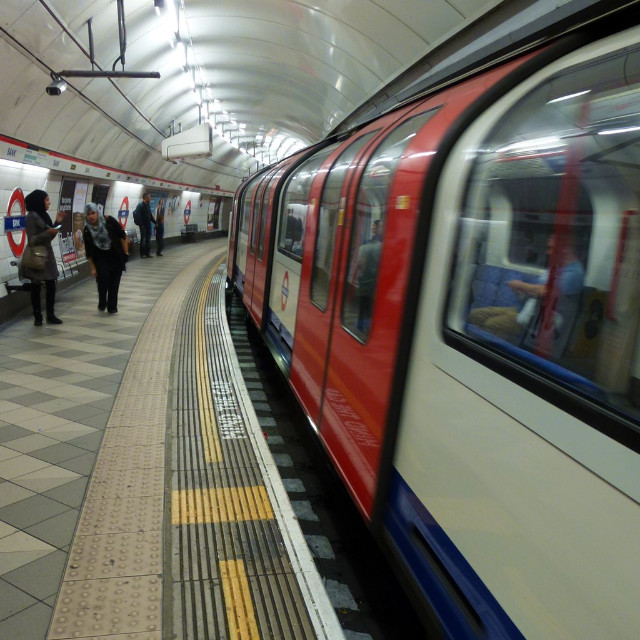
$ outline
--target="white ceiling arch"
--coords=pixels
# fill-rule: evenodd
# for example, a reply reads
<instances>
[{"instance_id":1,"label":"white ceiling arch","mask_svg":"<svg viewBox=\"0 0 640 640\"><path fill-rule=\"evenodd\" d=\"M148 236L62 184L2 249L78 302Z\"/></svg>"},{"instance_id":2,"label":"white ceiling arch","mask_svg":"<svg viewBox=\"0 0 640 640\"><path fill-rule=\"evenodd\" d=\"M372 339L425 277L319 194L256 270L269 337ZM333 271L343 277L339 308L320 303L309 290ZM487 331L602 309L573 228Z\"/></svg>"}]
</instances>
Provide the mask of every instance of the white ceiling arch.
<instances>
[{"instance_id":1,"label":"white ceiling arch","mask_svg":"<svg viewBox=\"0 0 640 640\"><path fill-rule=\"evenodd\" d=\"M233 191L243 177L285 153L320 140L377 90L432 49L502 3L498 0L197 0L122 0L126 30L125 72L159 71L161 78L67 78L69 89L57 98L45 94L51 71L90 70L88 20L91 24L97 69L121 71L118 31L118 0L3 0L0 9L0 52L5 63L0 66L0 82L5 98L0 106L0 133L75 157L122 169L192 184L216 184ZM208 118L219 127L211 157L174 164L161 160L161 141L173 131L189 129ZM167 13L173 1L179 20L172 29L153 7L158 2ZM187 58L168 42L171 29L187 46ZM195 80L195 93L189 83L190 78ZM205 102L198 108L198 95Z\"/></svg>"}]
</instances>

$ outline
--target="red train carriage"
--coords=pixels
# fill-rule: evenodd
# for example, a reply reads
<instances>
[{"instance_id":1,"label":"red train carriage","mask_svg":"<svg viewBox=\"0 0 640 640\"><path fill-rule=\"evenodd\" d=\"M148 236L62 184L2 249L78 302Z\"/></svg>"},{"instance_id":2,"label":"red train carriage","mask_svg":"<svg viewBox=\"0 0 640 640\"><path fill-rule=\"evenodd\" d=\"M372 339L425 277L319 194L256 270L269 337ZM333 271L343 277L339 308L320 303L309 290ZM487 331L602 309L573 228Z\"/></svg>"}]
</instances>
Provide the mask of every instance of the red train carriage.
<instances>
[{"instance_id":1,"label":"red train carriage","mask_svg":"<svg viewBox=\"0 0 640 640\"><path fill-rule=\"evenodd\" d=\"M449 638L635 637L640 620L633 594L638 593L640 551L640 426L637 391L640 374L640 280L634 267L640 245L640 73L639 29L597 39L593 33L580 34L483 70L381 116L342 139L329 140L251 178L238 192L230 238L229 276L288 379L309 420L358 507L391 552L430 620Z\"/></svg>"}]
</instances>

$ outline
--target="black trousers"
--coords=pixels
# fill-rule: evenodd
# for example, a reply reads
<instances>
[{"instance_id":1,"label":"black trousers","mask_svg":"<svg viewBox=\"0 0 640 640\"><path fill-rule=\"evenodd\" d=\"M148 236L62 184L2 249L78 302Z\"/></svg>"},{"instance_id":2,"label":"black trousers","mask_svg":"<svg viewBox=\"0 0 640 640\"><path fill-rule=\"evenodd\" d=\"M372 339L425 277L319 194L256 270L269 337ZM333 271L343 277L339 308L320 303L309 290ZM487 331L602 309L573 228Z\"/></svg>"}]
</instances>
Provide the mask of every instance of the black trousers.
<instances>
[{"instance_id":1,"label":"black trousers","mask_svg":"<svg viewBox=\"0 0 640 640\"><path fill-rule=\"evenodd\" d=\"M140 235L140 255L141 257L150 255L151 245L151 225L139 225Z\"/></svg>"},{"instance_id":2,"label":"black trousers","mask_svg":"<svg viewBox=\"0 0 640 640\"><path fill-rule=\"evenodd\" d=\"M156 227L156 240L157 248L156 253L161 254L164 249L164 224L157 224Z\"/></svg>"},{"instance_id":3,"label":"black trousers","mask_svg":"<svg viewBox=\"0 0 640 640\"><path fill-rule=\"evenodd\" d=\"M54 317L54 312L56 289L56 280L46 280L45 283L46 292L45 297L46 313L47 317ZM41 288L42 282L31 281L31 301L34 315L42 313L41 300Z\"/></svg>"},{"instance_id":4,"label":"black trousers","mask_svg":"<svg viewBox=\"0 0 640 640\"><path fill-rule=\"evenodd\" d=\"M95 248L92 257L96 270L96 280L98 291L98 305L100 309L106 309L109 311L116 311L118 303L118 295L120 283L122 275L122 264L113 250L103 251Z\"/></svg>"}]
</instances>

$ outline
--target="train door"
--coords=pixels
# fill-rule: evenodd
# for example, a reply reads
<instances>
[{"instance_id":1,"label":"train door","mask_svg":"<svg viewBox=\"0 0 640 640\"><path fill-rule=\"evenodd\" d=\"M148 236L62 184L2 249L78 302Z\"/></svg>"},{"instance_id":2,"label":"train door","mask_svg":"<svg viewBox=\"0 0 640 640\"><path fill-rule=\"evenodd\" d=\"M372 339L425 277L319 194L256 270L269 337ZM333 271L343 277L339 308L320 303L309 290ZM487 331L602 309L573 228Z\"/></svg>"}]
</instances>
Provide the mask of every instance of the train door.
<instances>
[{"instance_id":1,"label":"train door","mask_svg":"<svg viewBox=\"0 0 640 640\"><path fill-rule=\"evenodd\" d=\"M251 180L247 180L239 188L233 200L233 207L229 224L229 245L227 251L227 277L231 283L235 282L237 273L236 262L238 255L238 245L242 214L242 208L245 196L251 184Z\"/></svg>"},{"instance_id":2,"label":"train door","mask_svg":"<svg viewBox=\"0 0 640 640\"><path fill-rule=\"evenodd\" d=\"M253 178L241 195L238 208L238 226L234 268L233 283L240 293L244 292L245 275L247 264L249 237L249 229L252 209L255 193L261 181L262 176L258 175Z\"/></svg>"},{"instance_id":3,"label":"train door","mask_svg":"<svg viewBox=\"0 0 640 640\"><path fill-rule=\"evenodd\" d=\"M320 422L322 438L363 513L371 518L381 452L386 429L402 315L416 226L420 187L413 178L407 181L405 176L412 176L418 163L425 163L426 154L414 156L408 151L427 123L440 109L436 107L406 118L390 129L362 159L358 177L349 186L343 249L326 364L325 382ZM404 171L398 177L398 168L404 164ZM406 181L400 189L397 185L403 177Z\"/></svg>"},{"instance_id":4,"label":"train door","mask_svg":"<svg viewBox=\"0 0 640 640\"><path fill-rule=\"evenodd\" d=\"M273 185L272 179L277 170L273 169L263 177L256 190L252 205L248 233L249 237L243 296L243 301L255 321L257 326L261 327L266 271L266 267L263 261L264 244L266 228L269 222L267 214L269 198L269 191Z\"/></svg>"},{"instance_id":5,"label":"train door","mask_svg":"<svg viewBox=\"0 0 640 640\"><path fill-rule=\"evenodd\" d=\"M237 240L238 224L238 210L240 199L238 193L234 199L229 231L228 244L227 267L227 277L228 281L233 282L234 276Z\"/></svg>"},{"instance_id":6,"label":"train door","mask_svg":"<svg viewBox=\"0 0 640 640\"><path fill-rule=\"evenodd\" d=\"M310 212L304 244L304 255L311 257L303 260L303 264L291 370L291 383L308 416L315 425L319 423L321 398L336 286L335 274L339 255L338 249L342 241L346 189L352 177L358 158L378 130L365 132L347 145L336 158L333 153L327 162L331 166L324 180L317 180L312 187Z\"/></svg>"}]
</instances>

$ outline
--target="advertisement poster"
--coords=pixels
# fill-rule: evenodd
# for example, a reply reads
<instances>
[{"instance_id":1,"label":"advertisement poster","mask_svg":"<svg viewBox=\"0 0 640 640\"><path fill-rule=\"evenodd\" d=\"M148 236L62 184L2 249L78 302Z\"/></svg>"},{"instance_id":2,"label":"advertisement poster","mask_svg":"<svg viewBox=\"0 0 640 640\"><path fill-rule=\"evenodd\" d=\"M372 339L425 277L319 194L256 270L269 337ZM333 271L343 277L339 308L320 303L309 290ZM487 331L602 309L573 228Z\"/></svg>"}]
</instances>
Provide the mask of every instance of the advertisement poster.
<instances>
[{"instance_id":1,"label":"advertisement poster","mask_svg":"<svg viewBox=\"0 0 640 640\"><path fill-rule=\"evenodd\" d=\"M208 209L207 218L207 231L213 231L219 229L220 216L220 212L222 203L222 197L217 197L215 198L211 198Z\"/></svg>"},{"instance_id":2,"label":"advertisement poster","mask_svg":"<svg viewBox=\"0 0 640 640\"><path fill-rule=\"evenodd\" d=\"M168 193L164 192L149 191L151 197L150 206L153 217L158 224L164 224L166 204L168 200ZM155 234L155 228L152 223L152 238Z\"/></svg>"},{"instance_id":3,"label":"advertisement poster","mask_svg":"<svg viewBox=\"0 0 640 640\"><path fill-rule=\"evenodd\" d=\"M76 253L76 259L84 257L85 253L84 243L82 235L82 230L85 223L85 218L84 207L89 200L87 198L88 184L77 183L74 191L72 219L73 235L74 245ZM109 189L109 185L94 185L90 201L96 203L101 214L103 214L105 209ZM84 194L84 203L82 204L83 192Z\"/></svg>"},{"instance_id":4,"label":"advertisement poster","mask_svg":"<svg viewBox=\"0 0 640 640\"><path fill-rule=\"evenodd\" d=\"M180 207L180 200L181 202L180 196L177 195L167 200L166 215L171 216L176 216Z\"/></svg>"},{"instance_id":5,"label":"advertisement poster","mask_svg":"<svg viewBox=\"0 0 640 640\"><path fill-rule=\"evenodd\" d=\"M92 192L91 202L96 203L101 214L104 214L105 209L110 185L106 184L100 185L94 185Z\"/></svg>"},{"instance_id":6,"label":"advertisement poster","mask_svg":"<svg viewBox=\"0 0 640 640\"><path fill-rule=\"evenodd\" d=\"M88 183L77 182L73 180L63 179L61 187L60 198L60 202L58 210L66 213L58 238L59 238L61 256L63 263L67 264L78 259L78 253L75 239L84 225L84 207L87 200Z\"/></svg>"}]
</instances>

